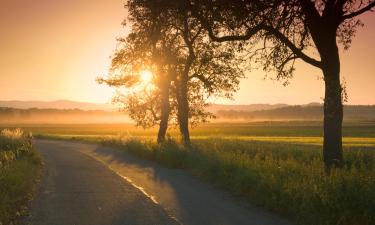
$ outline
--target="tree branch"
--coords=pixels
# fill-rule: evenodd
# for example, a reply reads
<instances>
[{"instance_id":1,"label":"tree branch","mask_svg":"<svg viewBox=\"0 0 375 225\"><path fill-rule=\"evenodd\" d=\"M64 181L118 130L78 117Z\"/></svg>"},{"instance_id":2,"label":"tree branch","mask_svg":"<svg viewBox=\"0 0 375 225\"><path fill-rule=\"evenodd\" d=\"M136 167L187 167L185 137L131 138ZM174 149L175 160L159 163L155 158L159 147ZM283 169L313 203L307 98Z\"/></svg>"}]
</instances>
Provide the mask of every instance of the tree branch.
<instances>
[{"instance_id":1,"label":"tree branch","mask_svg":"<svg viewBox=\"0 0 375 225\"><path fill-rule=\"evenodd\" d=\"M300 58L304 61L318 68L322 68L321 62L315 59L310 57L304 53L291 41L282 33L278 30L270 26L268 26L263 23L259 23L258 25L248 29L245 34L235 35L217 36L214 32L209 22L201 15L191 6L192 11L192 15L196 17L200 21L202 25L208 32L209 37L214 41L218 42L235 41L241 41L248 40L254 36L259 32L263 30L269 32L288 47L296 56ZM319 14L315 15L315 16L319 16Z\"/></svg>"},{"instance_id":2,"label":"tree branch","mask_svg":"<svg viewBox=\"0 0 375 225\"><path fill-rule=\"evenodd\" d=\"M303 53L301 49L297 48L287 37L278 30L274 28L269 26L265 26L264 29L264 30L269 32L273 35L279 40L287 46L297 57L302 59L304 61L316 67L321 68L322 68L322 66L321 62L315 59L310 57L304 53Z\"/></svg>"},{"instance_id":3,"label":"tree branch","mask_svg":"<svg viewBox=\"0 0 375 225\"><path fill-rule=\"evenodd\" d=\"M375 1L371 3L370 3L366 6L361 9L360 9L357 11L342 16L342 20L350 19L359 15L365 12L370 11L371 11L372 8L375 7Z\"/></svg>"},{"instance_id":4,"label":"tree branch","mask_svg":"<svg viewBox=\"0 0 375 225\"><path fill-rule=\"evenodd\" d=\"M215 84L204 77L203 75L199 74L193 74L190 78L190 79L195 78L199 79L204 84L206 88L210 91L212 90L212 86L216 85Z\"/></svg>"}]
</instances>

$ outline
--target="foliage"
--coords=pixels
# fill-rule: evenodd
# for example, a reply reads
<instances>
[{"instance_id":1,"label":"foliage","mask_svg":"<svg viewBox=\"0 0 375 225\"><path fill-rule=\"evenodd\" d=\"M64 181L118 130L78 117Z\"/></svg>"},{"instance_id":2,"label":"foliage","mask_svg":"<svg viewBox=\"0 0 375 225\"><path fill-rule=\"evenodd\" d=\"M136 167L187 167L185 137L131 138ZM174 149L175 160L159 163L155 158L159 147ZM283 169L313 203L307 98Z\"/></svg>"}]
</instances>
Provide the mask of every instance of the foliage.
<instances>
[{"instance_id":1,"label":"foliage","mask_svg":"<svg viewBox=\"0 0 375 225\"><path fill-rule=\"evenodd\" d=\"M36 179L39 173L41 165L41 160L34 150L31 141L31 135L26 133L19 129L11 130L5 129L0 132L0 200L0 223L5 224L13 224L17 218L25 213L26 213L25 206L30 196L36 182Z\"/></svg>"},{"instance_id":2,"label":"foliage","mask_svg":"<svg viewBox=\"0 0 375 225\"><path fill-rule=\"evenodd\" d=\"M112 65L109 78L97 80L111 86L127 88L125 92L119 92L114 101L120 104L123 109L128 112L138 125L145 127L152 127L160 122L162 105L160 99L164 89L169 87L170 121L177 124L178 101L179 95L182 91L181 82L187 84L187 98L189 106L189 116L191 124L195 125L201 122L206 122L213 115L204 110L210 97L232 97L232 93L238 89L239 79L244 77L241 67L241 61L235 57L235 50L231 44L220 44L210 42L196 19L189 19L185 16L184 11L175 7L166 9L154 1L127 1L129 14L127 18L131 26L131 31L127 37L119 39L120 44L112 60ZM154 88L139 88L137 75L139 71L146 68L154 73ZM188 76L185 82L184 73Z\"/></svg>"},{"instance_id":3,"label":"foliage","mask_svg":"<svg viewBox=\"0 0 375 225\"><path fill-rule=\"evenodd\" d=\"M209 36L216 42L237 41L239 45L239 50L247 52L248 57L262 67L265 72L275 72L277 79L288 79L292 77L295 69L295 61L299 59L319 68L323 67L320 61L312 56L323 53L319 42L326 41L331 41L330 45L335 45L337 35L337 42L345 49L349 48L358 27L363 25L357 16L371 10L375 5L374 0L351 1L347 0L339 1L324 1L320 0L312 1L305 0L299 1L234 1L220 0L216 1L205 0L187 1L193 16L199 19L203 25L209 32ZM333 41L327 39L331 34L335 37Z\"/></svg>"},{"instance_id":4,"label":"foliage","mask_svg":"<svg viewBox=\"0 0 375 225\"><path fill-rule=\"evenodd\" d=\"M25 134L22 130L18 129L11 130L9 129L5 129L1 131L0 136L0 167L5 166L9 163L17 159L26 153L27 155L32 148L31 138L30 134Z\"/></svg>"}]
</instances>

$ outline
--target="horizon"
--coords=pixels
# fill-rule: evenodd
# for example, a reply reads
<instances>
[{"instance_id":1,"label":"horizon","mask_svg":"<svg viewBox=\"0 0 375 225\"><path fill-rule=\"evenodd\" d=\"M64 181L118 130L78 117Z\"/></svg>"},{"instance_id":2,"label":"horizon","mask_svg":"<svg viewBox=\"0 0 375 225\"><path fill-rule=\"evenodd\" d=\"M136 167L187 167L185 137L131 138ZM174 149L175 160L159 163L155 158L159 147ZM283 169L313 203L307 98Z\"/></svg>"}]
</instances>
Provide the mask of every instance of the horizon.
<instances>
[{"instance_id":1,"label":"horizon","mask_svg":"<svg viewBox=\"0 0 375 225\"><path fill-rule=\"evenodd\" d=\"M23 100L12 99L8 100L0 100L0 102L22 102L29 103L33 102L48 103L63 102L67 102L83 104L104 105L112 106L116 109L116 106L110 102L98 102L82 101L78 101L69 99L65 99L45 100ZM318 104L322 105L325 103L321 102L309 102L298 104L289 104L284 102L270 103L264 102L246 103L242 104L230 103L222 103L210 102L207 104L212 105L217 105L232 106L236 106L257 105L276 105L297 106L301 106ZM375 104L348 104L344 103L344 105L349 106L374 106Z\"/></svg>"}]
</instances>

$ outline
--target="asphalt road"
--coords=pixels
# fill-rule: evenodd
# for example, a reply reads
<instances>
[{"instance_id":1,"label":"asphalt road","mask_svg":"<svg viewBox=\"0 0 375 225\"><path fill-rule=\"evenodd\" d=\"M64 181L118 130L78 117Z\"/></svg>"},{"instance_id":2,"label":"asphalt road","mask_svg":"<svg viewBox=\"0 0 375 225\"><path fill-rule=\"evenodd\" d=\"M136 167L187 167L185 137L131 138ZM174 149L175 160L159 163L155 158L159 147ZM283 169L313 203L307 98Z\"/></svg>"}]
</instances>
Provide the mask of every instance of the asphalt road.
<instances>
[{"instance_id":1,"label":"asphalt road","mask_svg":"<svg viewBox=\"0 0 375 225\"><path fill-rule=\"evenodd\" d=\"M189 176L180 170L168 169L154 163L137 158L115 149L98 145L62 141L36 140L36 146L41 153L45 160L45 168L39 190L30 207L31 216L25 220L25 224L45 225L56 225L60 224L75 225L87 224L94 225L128 224L135 225L139 224L146 225L168 224L215 225L286 225L291 223L264 210L232 198L227 194Z\"/></svg>"},{"instance_id":2,"label":"asphalt road","mask_svg":"<svg viewBox=\"0 0 375 225\"><path fill-rule=\"evenodd\" d=\"M83 224L92 225L123 225L127 224L131 225L158 224L177 224L175 220L170 217L161 206L156 204L135 187L110 170L103 164L96 160L82 153L73 147L64 145L64 143L44 141L37 141L36 145L45 160L45 168L44 173L39 190L30 208L31 215L24 224L47 225L79 225Z\"/></svg>"}]
</instances>

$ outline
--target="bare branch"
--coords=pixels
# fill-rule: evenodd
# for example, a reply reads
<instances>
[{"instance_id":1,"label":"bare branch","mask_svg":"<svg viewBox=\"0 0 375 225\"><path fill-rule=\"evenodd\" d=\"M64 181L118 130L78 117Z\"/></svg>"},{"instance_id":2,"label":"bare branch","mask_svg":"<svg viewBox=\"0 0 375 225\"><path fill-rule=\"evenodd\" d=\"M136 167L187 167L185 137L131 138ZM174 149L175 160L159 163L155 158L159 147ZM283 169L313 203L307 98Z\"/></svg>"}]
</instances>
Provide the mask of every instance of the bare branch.
<instances>
[{"instance_id":1,"label":"bare branch","mask_svg":"<svg viewBox=\"0 0 375 225\"><path fill-rule=\"evenodd\" d=\"M288 47L296 56L300 58L304 61L316 67L320 68L322 67L321 62L315 59L308 56L283 34L278 30L270 26L268 26L263 23L259 23L258 25L251 28L248 28L245 34L234 35L218 36L215 34L211 26L207 20L195 10L193 8L192 12L193 16L197 17L197 19L201 22L202 26L206 29L210 38L214 41L219 42L236 41L240 41L249 40L259 32L263 30L269 32Z\"/></svg>"},{"instance_id":2,"label":"bare branch","mask_svg":"<svg viewBox=\"0 0 375 225\"><path fill-rule=\"evenodd\" d=\"M350 19L362 14L368 11L372 11L372 8L375 7L375 1L374 1L370 3L366 6L362 8L357 11L342 16L342 20Z\"/></svg>"},{"instance_id":3,"label":"bare branch","mask_svg":"<svg viewBox=\"0 0 375 225\"><path fill-rule=\"evenodd\" d=\"M300 58L304 61L310 64L319 68L322 68L322 63L319 61L309 56L302 52L302 50L296 47L296 45L291 42L286 36L276 29L272 27L268 26L265 26L264 29L265 30L269 32L273 35L279 40L287 46L296 56Z\"/></svg>"}]
</instances>

